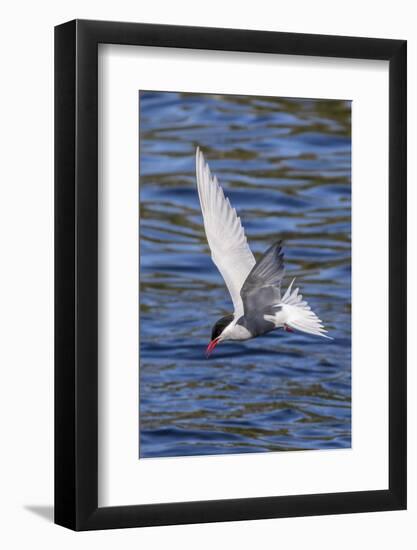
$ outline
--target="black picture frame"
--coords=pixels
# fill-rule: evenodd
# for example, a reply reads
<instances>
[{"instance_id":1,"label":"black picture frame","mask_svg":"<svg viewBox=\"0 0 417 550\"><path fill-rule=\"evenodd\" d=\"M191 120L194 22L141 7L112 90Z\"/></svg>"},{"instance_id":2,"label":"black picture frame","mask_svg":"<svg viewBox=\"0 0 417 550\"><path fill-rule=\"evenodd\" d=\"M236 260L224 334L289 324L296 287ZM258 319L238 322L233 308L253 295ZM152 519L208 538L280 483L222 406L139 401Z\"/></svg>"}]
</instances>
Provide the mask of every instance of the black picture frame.
<instances>
[{"instance_id":1,"label":"black picture frame","mask_svg":"<svg viewBox=\"0 0 417 550\"><path fill-rule=\"evenodd\" d=\"M55 392L55 523L76 530L85 530L332 514L406 509L406 41L381 39L314 35L228 29L186 27L98 21L74 20L55 27ZM389 61L389 489L328 494L314 494L113 507L98 507L98 313L98 45L103 43L266 53L381 60Z\"/></svg>"}]
</instances>

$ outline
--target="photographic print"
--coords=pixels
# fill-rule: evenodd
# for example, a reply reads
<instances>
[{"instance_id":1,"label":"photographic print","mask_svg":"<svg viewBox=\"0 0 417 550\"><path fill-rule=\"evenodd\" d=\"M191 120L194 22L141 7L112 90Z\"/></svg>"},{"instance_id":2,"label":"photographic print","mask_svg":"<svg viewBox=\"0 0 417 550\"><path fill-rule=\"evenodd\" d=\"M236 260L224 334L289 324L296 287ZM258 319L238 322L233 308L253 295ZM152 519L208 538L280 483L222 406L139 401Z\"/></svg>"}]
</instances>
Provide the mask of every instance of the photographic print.
<instances>
[{"instance_id":1,"label":"photographic print","mask_svg":"<svg viewBox=\"0 0 417 550\"><path fill-rule=\"evenodd\" d=\"M287 98L149 91L139 91L139 235L140 259L139 282L140 333L139 382L139 458L267 452L328 450L351 447L351 102L344 99Z\"/></svg>"}]
</instances>

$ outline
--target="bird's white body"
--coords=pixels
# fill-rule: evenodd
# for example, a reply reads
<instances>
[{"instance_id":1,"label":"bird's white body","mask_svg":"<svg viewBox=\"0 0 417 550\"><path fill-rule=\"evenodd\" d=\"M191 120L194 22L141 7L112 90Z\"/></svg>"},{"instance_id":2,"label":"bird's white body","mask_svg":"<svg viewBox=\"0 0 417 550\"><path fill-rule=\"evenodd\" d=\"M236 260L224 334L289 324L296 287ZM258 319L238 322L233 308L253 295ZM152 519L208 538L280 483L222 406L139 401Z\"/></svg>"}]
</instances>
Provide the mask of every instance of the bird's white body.
<instances>
[{"instance_id":1,"label":"bird's white body","mask_svg":"<svg viewBox=\"0 0 417 550\"><path fill-rule=\"evenodd\" d=\"M205 230L213 261L222 275L231 296L234 308L233 316L221 319L221 333L215 339L216 343L227 340L247 340L278 328L294 329L306 333L328 338L322 323L299 293L298 288L292 290L294 279L281 297L281 282L284 275L283 255L280 242L273 244L257 262L250 249L239 217L224 194L216 178L212 176L201 152L198 148L196 154L196 163L197 185Z\"/></svg>"},{"instance_id":2,"label":"bird's white body","mask_svg":"<svg viewBox=\"0 0 417 550\"><path fill-rule=\"evenodd\" d=\"M252 338L253 337L249 330L242 326L237 324L237 319L233 319L233 320L223 331L219 338L221 342L222 341L229 340L240 341L244 341Z\"/></svg>"}]
</instances>

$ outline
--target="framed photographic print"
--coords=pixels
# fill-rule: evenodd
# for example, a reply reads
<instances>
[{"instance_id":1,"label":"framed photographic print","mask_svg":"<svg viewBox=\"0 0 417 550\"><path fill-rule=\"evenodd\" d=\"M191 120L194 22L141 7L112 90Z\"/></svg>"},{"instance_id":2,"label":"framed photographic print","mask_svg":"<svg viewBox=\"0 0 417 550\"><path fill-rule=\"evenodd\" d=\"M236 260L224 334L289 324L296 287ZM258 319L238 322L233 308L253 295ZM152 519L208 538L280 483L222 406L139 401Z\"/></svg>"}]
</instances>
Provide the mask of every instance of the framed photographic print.
<instances>
[{"instance_id":1,"label":"framed photographic print","mask_svg":"<svg viewBox=\"0 0 417 550\"><path fill-rule=\"evenodd\" d=\"M55 388L55 522L75 530L84 530L392 510L406 508L406 41L394 40L75 20L55 28L56 337Z\"/></svg>"}]
</instances>

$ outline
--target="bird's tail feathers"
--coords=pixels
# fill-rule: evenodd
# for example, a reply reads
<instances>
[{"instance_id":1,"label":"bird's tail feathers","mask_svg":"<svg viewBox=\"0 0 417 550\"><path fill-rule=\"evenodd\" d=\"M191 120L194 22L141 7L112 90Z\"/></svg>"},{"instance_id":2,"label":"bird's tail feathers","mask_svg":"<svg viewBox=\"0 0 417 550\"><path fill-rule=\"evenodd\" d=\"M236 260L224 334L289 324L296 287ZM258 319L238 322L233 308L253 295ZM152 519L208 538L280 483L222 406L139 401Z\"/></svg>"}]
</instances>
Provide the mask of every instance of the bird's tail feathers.
<instances>
[{"instance_id":1,"label":"bird's tail feathers","mask_svg":"<svg viewBox=\"0 0 417 550\"><path fill-rule=\"evenodd\" d=\"M324 334L327 333L322 322L312 310L306 301L304 301L302 296L299 292L299 289L292 290L295 279L293 279L282 298L280 304L287 316L286 325L296 330L306 333L319 336L330 339L334 339Z\"/></svg>"}]
</instances>

